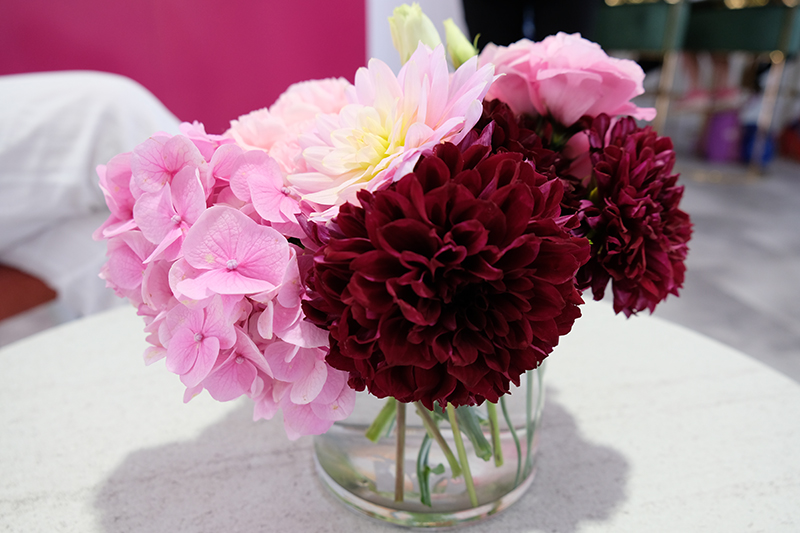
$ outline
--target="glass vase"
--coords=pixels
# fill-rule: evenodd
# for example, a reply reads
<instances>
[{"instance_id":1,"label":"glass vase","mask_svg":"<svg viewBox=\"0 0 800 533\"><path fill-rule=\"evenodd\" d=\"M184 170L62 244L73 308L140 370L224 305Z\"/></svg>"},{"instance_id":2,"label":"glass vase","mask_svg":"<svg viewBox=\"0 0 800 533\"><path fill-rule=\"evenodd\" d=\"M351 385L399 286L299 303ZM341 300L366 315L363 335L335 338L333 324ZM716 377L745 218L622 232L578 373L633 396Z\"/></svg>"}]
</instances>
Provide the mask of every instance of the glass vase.
<instances>
[{"instance_id":1,"label":"glass vase","mask_svg":"<svg viewBox=\"0 0 800 533\"><path fill-rule=\"evenodd\" d=\"M315 463L322 482L340 502L358 513L402 526L415 527L444 527L477 521L502 511L521 497L532 482L536 467L535 455L538 431L544 397L542 381L543 366L524 375L519 388L515 387L495 405L463 407L454 412L463 447L459 450L447 412L432 412L417 404L405 404L403 416L399 408L394 415L393 399L378 399L366 393L359 393L353 414L344 421L336 423L327 433L315 437ZM402 457L401 483L397 482L397 457ZM380 434L376 435L376 420L388 421ZM461 466L464 459L468 464L468 472ZM366 437L368 429L374 441Z\"/></svg>"}]
</instances>

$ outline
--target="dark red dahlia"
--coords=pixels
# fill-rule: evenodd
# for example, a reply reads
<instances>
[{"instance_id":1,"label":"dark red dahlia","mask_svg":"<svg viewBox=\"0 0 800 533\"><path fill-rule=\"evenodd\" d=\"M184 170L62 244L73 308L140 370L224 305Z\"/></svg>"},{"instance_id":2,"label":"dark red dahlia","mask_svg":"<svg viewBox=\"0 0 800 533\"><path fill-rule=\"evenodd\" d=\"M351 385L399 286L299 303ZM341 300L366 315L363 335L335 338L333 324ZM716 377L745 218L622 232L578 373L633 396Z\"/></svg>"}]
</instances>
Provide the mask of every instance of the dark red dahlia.
<instances>
[{"instance_id":1,"label":"dark red dahlia","mask_svg":"<svg viewBox=\"0 0 800 533\"><path fill-rule=\"evenodd\" d=\"M526 160L534 162L536 170L554 179L557 170L565 166L566 161L562 161L561 154L549 147L553 134L552 127L547 123L538 124L535 118L524 115L515 115L508 105L498 100L484 100L483 105L483 114L473 129L477 133L483 133L488 126L492 125L491 136L492 151L497 153L509 151L522 154ZM541 135L536 132L540 131Z\"/></svg>"},{"instance_id":2,"label":"dark red dahlia","mask_svg":"<svg viewBox=\"0 0 800 533\"><path fill-rule=\"evenodd\" d=\"M418 163L414 171L384 190L359 193L360 206L344 204L331 228L330 239L317 253L309 282L312 299L303 305L308 318L330 331L329 365L350 373L349 385L358 391L366 388L377 397L392 396L403 402L420 401L430 409L436 401L460 406L498 400L523 373L538 366L580 315L581 296L575 287L574 274L588 257L588 241L571 235L560 223L561 184L537 173L533 165L517 153L490 154L487 146L474 145L463 153L452 144L442 144Z\"/></svg>"},{"instance_id":3,"label":"dark red dahlia","mask_svg":"<svg viewBox=\"0 0 800 533\"><path fill-rule=\"evenodd\" d=\"M581 132L591 126L592 119L588 116L583 118L567 129L553 123L548 118L514 114L508 105L498 100L485 100L481 117L466 140L468 144L480 137L490 140L493 153L514 152L522 154L525 159L534 163L538 172L545 174L550 179L561 179L564 190L562 206L571 213L576 212L580 199L576 197L581 180L570 175L576 162L566 155L571 150L565 150L574 134Z\"/></svg>"},{"instance_id":4,"label":"dark red dahlia","mask_svg":"<svg viewBox=\"0 0 800 533\"><path fill-rule=\"evenodd\" d=\"M688 215L678 208L684 189L677 184L678 175L672 173L675 157L671 140L667 137L660 137L649 127L639 128L631 117L621 119L612 126L609 117L602 115L594 121L589 131L593 168L592 182L584 192L580 213L581 229L576 233L589 237L592 242L592 257L579 273L578 278L582 288L591 287L595 300L601 300L610 279L612 284L615 313L623 312L628 316L645 309L652 311L669 294L677 295L684 281L685 265L692 225Z\"/></svg>"}]
</instances>

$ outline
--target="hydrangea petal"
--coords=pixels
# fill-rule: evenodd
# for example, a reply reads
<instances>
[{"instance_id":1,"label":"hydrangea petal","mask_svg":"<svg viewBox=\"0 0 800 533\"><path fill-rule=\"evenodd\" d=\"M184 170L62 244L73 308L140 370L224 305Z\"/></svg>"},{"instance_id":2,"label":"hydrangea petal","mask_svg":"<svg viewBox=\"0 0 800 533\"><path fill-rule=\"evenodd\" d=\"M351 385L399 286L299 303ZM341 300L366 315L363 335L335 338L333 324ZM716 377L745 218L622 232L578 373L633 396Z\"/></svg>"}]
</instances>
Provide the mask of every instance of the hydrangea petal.
<instances>
[{"instance_id":1,"label":"hydrangea petal","mask_svg":"<svg viewBox=\"0 0 800 533\"><path fill-rule=\"evenodd\" d=\"M337 369L330 368L328 372L329 379L326 386L315 401L310 404L312 410L317 417L324 420L333 421L338 421L343 420L351 414L354 408L356 395L355 391L346 384L345 374ZM332 391L338 390L338 395L331 401L322 398L327 397L326 390L329 386ZM331 376L336 374L341 374L341 378L337 376L332 379ZM339 386L340 380L344 383Z\"/></svg>"},{"instance_id":2,"label":"hydrangea petal","mask_svg":"<svg viewBox=\"0 0 800 533\"><path fill-rule=\"evenodd\" d=\"M237 398L249 391L252 387L257 375L257 371L254 365L242 355L233 352L226 361L206 377L203 381L204 387L216 401L229 401Z\"/></svg>"},{"instance_id":3,"label":"hydrangea petal","mask_svg":"<svg viewBox=\"0 0 800 533\"><path fill-rule=\"evenodd\" d=\"M318 360L314 362L312 370L307 373L293 384L290 395L291 401L296 404L308 404L316 398L324 387L327 377L328 367L323 360Z\"/></svg>"},{"instance_id":4,"label":"hydrangea petal","mask_svg":"<svg viewBox=\"0 0 800 533\"><path fill-rule=\"evenodd\" d=\"M285 238L272 228L261 226L245 215L235 209L223 206L214 206L205 211L186 235L183 247L184 258L192 266L201 270L214 270L239 273L244 278L263 281L275 287L280 283L289 260L289 247ZM244 279L235 282L245 284ZM267 290L267 287L253 291Z\"/></svg>"},{"instance_id":5,"label":"hydrangea petal","mask_svg":"<svg viewBox=\"0 0 800 533\"><path fill-rule=\"evenodd\" d=\"M324 420L317 416L311 406L307 404L302 405L298 405L289 401L285 401L280 404L283 411L284 426L287 436L290 440L297 440L300 436L307 435L318 435L326 432L332 425L334 421Z\"/></svg>"},{"instance_id":6,"label":"hydrangea petal","mask_svg":"<svg viewBox=\"0 0 800 533\"><path fill-rule=\"evenodd\" d=\"M131 161L132 179L136 186L146 192L155 192L171 181L173 177L182 169L187 166L207 170L207 163L198 149L187 137L181 135L170 137L165 135L152 137L134 149Z\"/></svg>"}]
</instances>

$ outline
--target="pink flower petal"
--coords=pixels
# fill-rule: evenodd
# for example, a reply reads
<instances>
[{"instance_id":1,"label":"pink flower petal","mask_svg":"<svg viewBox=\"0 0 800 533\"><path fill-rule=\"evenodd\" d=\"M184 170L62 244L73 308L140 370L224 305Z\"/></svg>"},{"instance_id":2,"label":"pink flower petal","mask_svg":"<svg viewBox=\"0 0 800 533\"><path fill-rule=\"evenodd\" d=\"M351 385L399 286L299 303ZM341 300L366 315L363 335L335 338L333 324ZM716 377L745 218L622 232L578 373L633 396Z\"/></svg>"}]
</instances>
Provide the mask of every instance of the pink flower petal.
<instances>
[{"instance_id":1,"label":"pink flower petal","mask_svg":"<svg viewBox=\"0 0 800 533\"><path fill-rule=\"evenodd\" d=\"M138 231L132 231L113 238L109 241L108 249L107 280L123 289L136 289L140 287L143 279L145 269L144 260L152 251L155 247Z\"/></svg>"},{"instance_id":2,"label":"pink flower petal","mask_svg":"<svg viewBox=\"0 0 800 533\"><path fill-rule=\"evenodd\" d=\"M279 402L275 401L273 393L274 381L266 376L259 375L256 379L254 385L255 392L253 396L254 406L253 420L256 421L260 419L272 419L280 408Z\"/></svg>"},{"instance_id":3,"label":"pink flower petal","mask_svg":"<svg viewBox=\"0 0 800 533\"><path fill-rule=\"evenodd\" d=\"M157 191L143 194L137 201L133 209L134 219L144 235L154 244L158 245L162 242L168 233L179 225L180 221L176 223L172 219L176 214L172 204L171 188L168 184Z\"/></svg>"},{"instance_id":4,"label":"pink flower petal","mask_svg":"<svg viewBox=\"0 0 800 533\"><path fill-rule=\"evenodd\" d=\"M177 173L172 182L172 200L175 213L179 216L182 227L187 228L197 221L200 216L206 209L206 195L201 182L198 168L187 167Z\"/></svg>"},{"instance_id":5,"label":"pink flower petal","mask_svg":"<svg viewBox=\"0 0 800 533\"><path fill-rule=\"evenodd\" d=\"M294 200L289 196L290 192L284 183L283 177L279 167L275 160L262 153L262 156L246 167L241 167L237 174L246 173L248 186L254 207L260 216L266 220L280 222L293 222L297 219L293 216L300 211L298 201ZM287 217L284 211L288 211L291 218Z\"/></svg>"},{"instance_id":6,"label":"pink flower petal","mask_svg":"<svg viewBox=\"0 0 800 533\"><path fill-rule=\"evenodd\" d=\"M323 360L317 360L314 364L312 370L295 382L292 387L290 395L291 401L296 404L308 404L316 398L324 387L327 378L328 366Z\"/></svg>"},{"instance_id":7,"label":"pink flower petal","mask_svg":"<svg viewBox=\"0 0 800 533\"><path fill-rule=\"evenodd\" d=\"M218 338L222 349L227 349L232 347L237 340L236 331L232 321L225 310L221 297L215 296L210 302L208 306L203 309L204 316L202 334L207 337L212 336Z\"/></svg>"},{"instance_id":8,"label":"pink flower petal","mask_svg":"<svg viewBox=\"0 0 800 533\"><path fill-rule=\"evenodd\" d=\"M192 279L200 275L203 272L194 268L190 265L181 257L171 265L169 273L169 282L170 288L173 294L183 305L192 306L197 305L198 301L205 298L195 299L187 296L177 289L178 283L188 279Z\"/></svg>"},{"instance_id":9,"label":"pink flower petal","mask_svg":"<svg viewBox=\"0 0 800 533\"><path fill-rule=\"evenodd\" d=\"M327 330L320 328L306 320L303 317L298 320L289 328L280 330L276 330L275 334L284 341L305 348L315 348L328 346L329 340L329 334Z\"/></svg>"},{"instance_id":10,"label":"pink flower petal","mask_svg":"<svg viewBox=\"0 0 800 533\"><path fill-rule=\"evenodd\" d=\"M199 384L206 378L213 368L216 362L220 352L219 340L215 337L207 336L197 343L195 363L189 371L181 375L181 380L186 386L190 387ZM174 337L171 345L174 341Z\"/></svg>"},{"instance_id":11,"label":"pink flower petal","mask_svg":"<svg viewBox=\"0 0 800 533\"><path fill-rule=\"evenodd\" d=\"M314 403L323 404L328 404L335 401L341 393L342 388L347 387L348 373L329 367L327 373L325 385L314 400Z\"/></svg>"},{"instance_id":12,"label":"pink flower petal","mask_svg":"<svg viewBox=\"0 0 800 533\"><path fill-rule=\"evenodd\" d=\"M201 169L203 173L207 172L207 163L198 149L187 137L179 135L174 137L160 136L152 137L134 149L131 161L132 180L137 187L146 192L155 192L171 181L173 177L182 169L187 166Z\"/></svg>"},{"instance_id":13,"label":"pink flower petal","mask_svg":"<svg viewBox=\"0 0 800 533\"><path fill-rule=\"evenodd\" d=\"M490 87L487 98L502 100L516 113L548 115L565 126L570 126L584 115L595 117L603 113L610 115L631 114L639 118L654 118L654 109L636 107L630 100L643 92L644 73L635 62L608 57L600 46L575 34L559 33L536 43L524 39L507 47L487 46L480 56L480 64L495 64L497 73L502 75Z\"/></svg>"},{"instance_id":14,"label":"pink flower petal","mask_svg":"<svg viewBox=\"0 0 800 533\"><path fill-rule=\"evenodd\" d=\"M235 209L223 206L214 206L205 211L186 235L183 247L184 257L191 266L201 270L217 270L227 272L237 272L244 278L265 281L264 288L251 290L252 285L248 285L247 291L259 292L267 289L267 285L276 286L280 283L289 260L289 245L285 238L272 228L261 226L245 215ZM244 280L231 275L231 283L245 284Z\"/></svg>"},{"instance_id":15,"label":"pink flower petal","mask_svg":"<svg viewBox=\"0 0 800 533\"><path fill-rule=\"evenodd\" d=\"M234 351L225 362L207 376L203 381L204 387L216 401L229 401L239 397L251 389L257 375L256 367L243 356Z\"/></svg>"},{"instance_id":16,"label":"pink flower petal","mask_svg":"<svg viewBox=\"0 0 800 533\"><path fill-rule=\"evenodd\" d=\"M176 287L179 292L191 298L200 300L216 294L251 294L275 288L270 282L247 277L236 271L230 271L219 269L204 272L194 279L187 279L178 283Z\"/></svg>"},{"instance_id":17,"label":"pink flower petal","mask_svg":"<svg viewBox=\"0 0 800 533\"><path fill-rule=\"evenodd\" d=\"M212 176L217 180L230 181L231 177L238 167L239 158L244 152L240 147L234 144L225 144L217 149L214 153L209 165Z\"/></svg>"},{"instance_id":18,"label":"pink flower petal","mask_svg":"<svg viewBox=\"0 0 800 533\"><path fill-rule=\"evenodd\" d=\"M109 208L114 216L121 220L130 219L132 215L132 208L134 204L134 197L130 189L131 173L130 163L131 152L116 155L105 165L99 165L97 169L100 185Z\"/></svg>"},{"instance_id":19,"label":"pink flower petal","mask_svg":"<svg viewBox=\"0 0 800 533\"><path fill-rule=\"evenodd\" d=\"M276 342L267 347L264 354L276 380L293 383L302 379L310 373L314 371L314 366L317 360L317 349L299 349L295 346L281 342Z\"/></svg>"},{"instance_id":20,"label":"pink flower petal","mask_svg":"<svg viewBox=\"0 0 800 533\"><path fill-rule=\"evenodd\" d=\"M203 389L203 385L201 384L191 387L187 387L184 392L183 403L187 403L197 396L201 393Z\"/></svg>"},{"instance_id":21,"label":"pink flower petal","mask_svg":"<svg viewBox=\"0 0 800 533\"><path fill-rule=\"evenodd\" d=\"M333 401L327 402L323 402L320 400L312 402L310 406L315 415L323 420L336 421L342 420L350 416L354 408L356 395L355 391L345 384L341 388L339 394ZM333 369L329 369L329 375L334 372L340 372ZM320 393L320 398L323 394L324 393Z\"/></svg>"},{"instance_id":22,"label":"pink flower petal","mask_svg":"<svg viewBox=\"0 0 800 533\"><path fill-rule=\"evenodd\" d=\"M175 333L170 340L166 356L166 368L171 372L182 375L190 371L195 364L201 347L199 342L195 338L196 333L188 328L182 328Z\"/></svg>"},{"instance_id":23,"label":"pink flower petal","mask_svg":"<svg viewBox=\"0 0 800 533\"><path fill-rule=\"evenodd\" d=\"M333 422L319 418L314 412L310 405L297 405L285 400L280 404L283 411L284 425L287 436L290 440L297 440L300 436L309 435L316 435L324 433L332 426Z\"/></svg>"},{"instance_id":24,"label":"pink flower petal","mask_svg":"<svg viewBox=\"0 0 800 533\"><path fill-rule=\"evenodd\" d=\"M168 277L170 266L169 262L165 261L156 261L148 264L145 270L142 285L142 296L144 303L154 310L160 311L166 309L173 296L170 289Z\"/></svg>"}]
</instances>

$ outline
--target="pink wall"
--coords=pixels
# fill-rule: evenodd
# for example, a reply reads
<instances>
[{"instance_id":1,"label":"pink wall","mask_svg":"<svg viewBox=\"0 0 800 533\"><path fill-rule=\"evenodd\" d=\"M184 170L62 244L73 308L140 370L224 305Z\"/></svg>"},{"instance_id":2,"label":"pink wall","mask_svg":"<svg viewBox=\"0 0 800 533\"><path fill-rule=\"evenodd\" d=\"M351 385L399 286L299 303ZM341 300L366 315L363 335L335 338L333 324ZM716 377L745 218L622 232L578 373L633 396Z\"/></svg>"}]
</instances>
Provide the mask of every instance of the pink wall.
<instances>
[{"instance_id":1,"label":"pink wall","mask_svg":"<svg viewBox=\"0 0 800 533\"><path fill-rule=\"evenodd\" d=\"M3 0L0 21L0 74L69 69L92 69L124 74L141 83L155 94L182 120L201 120L211 134L226 130L230 120L255 109L267 106L292 83L308 79L342 75L352 81L355 70L366 62L365 0L144 0L132 1L98 0Z\"/></svg>"}]
</instances>

